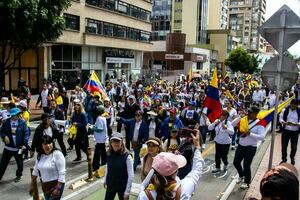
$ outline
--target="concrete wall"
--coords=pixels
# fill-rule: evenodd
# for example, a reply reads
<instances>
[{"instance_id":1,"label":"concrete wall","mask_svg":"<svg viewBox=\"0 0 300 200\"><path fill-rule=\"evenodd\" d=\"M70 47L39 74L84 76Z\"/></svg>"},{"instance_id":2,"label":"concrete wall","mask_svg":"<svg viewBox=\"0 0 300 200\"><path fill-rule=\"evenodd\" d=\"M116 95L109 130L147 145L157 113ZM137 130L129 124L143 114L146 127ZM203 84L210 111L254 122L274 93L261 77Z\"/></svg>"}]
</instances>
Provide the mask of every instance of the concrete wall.
<instances>
[{"instance_id":1,"label":"concrete wall","mask_svg":"<svg viewBox=\"0 0 300 200\"><path fill-rule=\"evenodd\" d=\"M220 21L221 16L220 14L221 4L221 0L209 0L208 3L209 4L208 7L209 7L208 12L208 29L219 29L221 28Z\"/></svg>"},{"instance_id":2,"label":"concrete wall","mask_svg":"<svg viewBox=\"0 0 300 200\"><path fill-rule=\"evenodd\" d=\"M182 4L182 33L185 33L186 35L186 43L187 45L192 44L197 44L197 40L198 24L198 10L199 4L197 0L190 0L188 1L183 1Z\"/></svg>"}]
</instances>

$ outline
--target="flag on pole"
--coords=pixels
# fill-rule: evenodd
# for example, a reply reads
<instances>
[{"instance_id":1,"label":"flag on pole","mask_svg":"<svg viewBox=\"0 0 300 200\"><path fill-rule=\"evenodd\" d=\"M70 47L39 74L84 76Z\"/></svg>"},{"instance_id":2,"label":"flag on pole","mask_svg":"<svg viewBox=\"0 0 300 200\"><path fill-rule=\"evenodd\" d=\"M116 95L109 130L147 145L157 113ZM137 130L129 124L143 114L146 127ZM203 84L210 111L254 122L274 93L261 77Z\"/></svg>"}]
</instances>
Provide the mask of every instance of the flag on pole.
<instances>
[{"instance_id":1,"label":"flag on pole","mask_svg":"<svg viewBox=\"0 0 300 200\"><path fill-rule=\"evenodd\" d=\"M211 122L215 121L220 115L222 111L222 109L219 97L218 82L217 73L217 69L215 68L214 70L212 79L209 86L208 87L207 94L204 101L204 107L208 108L207 109L207 116Z\"/></svg>"},{"instance_id":2,"label":"flag on pole","mask_svg":"<svg viewBox=\"0 0 300 200\"><path fill-rule=\"evenodd\" d=\"M193 77L193 71L192 66L189 70L187 80L189 82L191 82Z\"/></svg>"},{"instance_id":3,"label":"flag on pole","mask_svg":"<svg viewBox=\"0 0 300 200\"><path fill-rule=\"evenodd\" d=\"M237 109L241 109L241 108L240 104L236 101L228 89L226 92L226 94L233 102Z\"/></svg>"},{"instance_id":4,"label":"flag on pole","mask_svg":"<svg viewBox=\"0 0 300 200\"><path fill-rule=\"evenodd\" d=\"M98 77L95 72L96 71L92 71L92 73L89 79L84 86L84 88L91 92L96 93L98 92L99 93L102 95L103 99L109 99L108 95L107 94Z\"/></svg>"}]
</instances>

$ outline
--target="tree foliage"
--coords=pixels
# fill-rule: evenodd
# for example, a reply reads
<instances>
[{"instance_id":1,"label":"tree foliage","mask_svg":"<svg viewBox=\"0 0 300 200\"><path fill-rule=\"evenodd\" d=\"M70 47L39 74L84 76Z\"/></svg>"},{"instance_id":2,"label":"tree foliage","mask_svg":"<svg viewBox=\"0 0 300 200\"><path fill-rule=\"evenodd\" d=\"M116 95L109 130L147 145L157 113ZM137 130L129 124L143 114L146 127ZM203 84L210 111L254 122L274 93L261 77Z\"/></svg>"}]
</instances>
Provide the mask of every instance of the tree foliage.
<instances>
[{"instance_id":1,"label":"tree foliage","mask_svg":"<svg viewBox=\"0 0 300 200\"><path fill-rule=\"evenodd\" d=\"M252 74L260 70L259 69L258 67L259 65L260 60L259 62L258 56L251 55L246 52L247 51L240 47L237 48L231 51L229 56L225 61L225 65L230 67L230 68L233 72L237 72L239 71L243 73L245 73Z\"/></svg>"},{"instance_id":2,"label":"tree foliage","mask_svg":"<svg viewBox=\"0 0 300 200\"><path fill-rule=\"evenodd\" d=\"M70 0L2 0L0 3L0 25L2 29L0 32L0 77L4 77L4 74L10 70L10 68L14 66L16 62L26 50L36 47L42 43L56 40L62 33L65 27L65 22L62 14L70 5ZM4 85L4 78L2 78L1 84Z\"/></svg>"}]
</instances>

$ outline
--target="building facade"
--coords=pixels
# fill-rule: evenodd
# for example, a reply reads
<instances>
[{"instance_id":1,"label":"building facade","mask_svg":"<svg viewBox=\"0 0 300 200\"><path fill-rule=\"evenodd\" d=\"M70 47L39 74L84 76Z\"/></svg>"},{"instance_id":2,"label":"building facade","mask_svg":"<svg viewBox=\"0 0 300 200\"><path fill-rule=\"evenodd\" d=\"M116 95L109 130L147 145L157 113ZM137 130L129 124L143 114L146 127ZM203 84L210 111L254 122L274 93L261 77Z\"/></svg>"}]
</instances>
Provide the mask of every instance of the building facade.
<instances>
[{"instance_id":1,"label":"building facade","mask_svg":"<svg viewBox=\"0 0 300 200\"><path fill-rule=\"evenodd\" d=\"M162 41L166 40L166 37L169 32L170 34L171 28L172 8L172 0L153 0L153 4L151 18L152 28L151 37L151 41Z\"/></svg>"},{"instance_id":2,"label":"building facade","mask_svg":"<svg viewBox=\"0 0 300 200\"><path fill-rule=\"evenodd\" d=\"M46 70L51 76L53 80L58 81L61 77L65 82L66 86L71 88L76 84L84 84L88 78L91 70L95 70L102 82L107 77L117 80L121 75L132 76L137 76L140 72L142 66L143 56L143 51L148 51L152 50L152 44L150 43L151 25L150 19L151 15L152 5L152 1L142 0L79 0L77 1L72 1L72 5L64 14L66 22L66 29L58 40L45 47L45 55L47 58ZM44 73L44 78L48 75Z\"/></svg>"},{"instance_id":3,"label":"building facade","mask_svg":"<svg viewBox=\"0 0 300 200\"><path fill-rule=\"evenodd\" d=\"M192 0L188 1L180 0L173 0L172 13L172 32L177 33L184 33L186 36L186 41L188 45L197 44L205 44L207 35L206 30L207 30L208 12L208 0Z\"/></svg>"},{"instance_id":4,"label":"building facade","mask_svg":"<svg viewBox=\"0 0 300 200\"><path fill-rule=\"evenodd\" d=\"M223 30L228 28L228 8L229 0L209 0L208 2L209 6L208 13L208 29L214 30L223 29Z\"/></svg>"},{"instance_id":5,"label":"building facade","mask_svg":"<svg viewBox=\"0 0 300 200\"><path fill-rule=\"evenodd\" d=\"M266 0L230 0L229 9L229 28L236 32L238 38L240 43L248 52L253 53L262 52L264 48L264 39L259 35L258 31L258 27L262 25L265 21L265 17L264 17L266 9Z\"/></svg>"}]
</instances>

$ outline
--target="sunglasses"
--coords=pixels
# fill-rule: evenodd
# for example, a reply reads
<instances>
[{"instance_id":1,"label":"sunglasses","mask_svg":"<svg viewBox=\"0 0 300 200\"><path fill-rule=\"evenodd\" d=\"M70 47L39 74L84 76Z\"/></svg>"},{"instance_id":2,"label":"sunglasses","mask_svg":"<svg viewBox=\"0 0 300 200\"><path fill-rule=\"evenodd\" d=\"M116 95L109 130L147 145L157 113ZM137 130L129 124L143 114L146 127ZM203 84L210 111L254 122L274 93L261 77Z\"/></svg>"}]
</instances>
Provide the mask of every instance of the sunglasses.
<instances>
[{"instance_id":1,"label":"sunglasses","mask_svg":"<svg viewBox=\"0 0 300 200\"><path fill-rule=\"evenodd\" d=\"M75 104L74 107L76 106L80 106L80 104Z\"/></svg>"},{"instance_id":2,"label":"sunglasses","mask_svg":"<svg viewBox=\"0 0 300 200\"><path fill-rule=\"evenodd\" d=\"M147 147L159 147L157 145L153 144L147 144Z\"/></svg>"}]
</instances>

